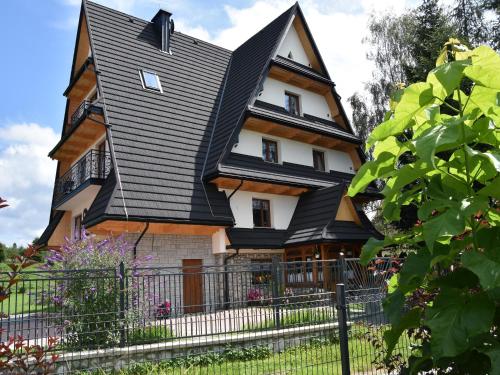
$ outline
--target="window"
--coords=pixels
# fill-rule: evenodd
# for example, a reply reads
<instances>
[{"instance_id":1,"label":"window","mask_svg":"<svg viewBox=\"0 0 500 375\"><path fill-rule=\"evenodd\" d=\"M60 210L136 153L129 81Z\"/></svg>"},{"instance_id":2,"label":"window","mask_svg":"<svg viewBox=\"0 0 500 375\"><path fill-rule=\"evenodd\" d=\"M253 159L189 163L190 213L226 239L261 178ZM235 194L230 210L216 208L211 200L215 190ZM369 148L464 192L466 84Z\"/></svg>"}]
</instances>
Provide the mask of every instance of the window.
<instances>
[{"instance_id":1,"label":"window","mask_svg":"<svg viewBox=\"0 0 500 375\"><path fill-rule=\"evenodd\" d=\"M82 225L82 216L81 214L75 217L74 216L74 220L73 235L74 239L80 240L81 239Z\"/></svg>"},{"instance_id":2,"label":"window","mask_svg":"<svg viewBox=\"0 0 500 375\"><path fill-rule=\"evenodd\" d=\"M255 227L271 227L270 218L270 204L269 200L257 199L252 199L253 211L253 222Z\"/></svg>"},{"instance_id":3,"label":"window","mask_svg":"<svg viewBox=\"0 0 500 375\"><path fill-rule=\"evenodd\" d=\"M144 88L157 91L162 92L162 89L161 84L159 78L157 74L153 72L145 70L140 70L141 76L141 80Z\"/></svg>"},{"instance_id":4,"label":"window","mask_svg":"<svg viewBox=\"0 0 500 375\"><path fill-rule=\"evenodd\" d=\"M271 267L270 260L266 259L251 259L252 279L252 285L264 285L269 284L272 277L271 272Z\"/></svg>"},{"instance_id":5,"label":"window","mask_svg":"<svg viewBox=\"0 0 500 375\"><path fill-rule=\"evenodd\" d=\"M290 113L295 115L299 115L300 114L299 103L299 96L294 94L288 93L286 91L285 96L285 109Z\"/></svg>"},{"instance_id":6,"label":"window","mask_svg":"<svg viewBox=\"0 0 500 375\"><path fill-rule=\"evenodd\" d=\"M313 150L313 159L314 169L317 171L325 172L326 171L325 154L323 151L315 150Z\"/></svg>"},{"instance_id":7,"label":"window","mask_svg":"<svg viewBox=\"0 0 500 375\"><path fill-rule=\"evenodd\" d=\"M262 139L262 154L263 160L269 162L278 163L278 145L276 141L269 140L267 139Z\"/></svg>"}]
</instances>

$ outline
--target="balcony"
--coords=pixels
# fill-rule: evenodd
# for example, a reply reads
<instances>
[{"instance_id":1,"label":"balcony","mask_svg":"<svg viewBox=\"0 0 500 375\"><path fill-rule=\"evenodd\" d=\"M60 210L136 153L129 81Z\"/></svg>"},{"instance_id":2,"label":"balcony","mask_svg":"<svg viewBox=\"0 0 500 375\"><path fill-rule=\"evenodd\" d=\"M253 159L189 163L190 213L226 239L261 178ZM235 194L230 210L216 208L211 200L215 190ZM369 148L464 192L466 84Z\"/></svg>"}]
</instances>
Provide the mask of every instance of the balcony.
<instances>
[{"instance_id":1,"label":"balcony","mask_svg":"<svg viewBox=\"0 0 500 375\"><path fill-rule=\"evenodd\" d=\"M74 111L69 118L62 138L48 155L54 159L73 163L75 158L97 141L105 134L105 130L103 112L102 106L97 102L91 102L84 99Z\"/></svg>"},{"instance_id":2,"label":"balcony","mask_svg":"<svg viewBox=\"0 0 500 375\"><path fill-rule=\"evenodd\" d=\"M71 95L73 99L74 98L83 98L96 83L95 65L92 57L88 57L82 65L74 75L69 85L63 94L68 97Z\"/></svg>"},{"instance_id":3,"label":"balcony","mask_svg":"<svg viewBox=\"0 0 500 375\"><path fill-rule=\"evenodd\" d=\"M109 152L95 150L91 150L74 164L64 175L57 179L55 186L53 204L53 209L57 208L67 210L71 208L68 202L72 200L80 192L93 185L101 185L109 174L111 165ZM89 193L96 193L98 189L90 189Z\"/></svg>"}]
</instances>

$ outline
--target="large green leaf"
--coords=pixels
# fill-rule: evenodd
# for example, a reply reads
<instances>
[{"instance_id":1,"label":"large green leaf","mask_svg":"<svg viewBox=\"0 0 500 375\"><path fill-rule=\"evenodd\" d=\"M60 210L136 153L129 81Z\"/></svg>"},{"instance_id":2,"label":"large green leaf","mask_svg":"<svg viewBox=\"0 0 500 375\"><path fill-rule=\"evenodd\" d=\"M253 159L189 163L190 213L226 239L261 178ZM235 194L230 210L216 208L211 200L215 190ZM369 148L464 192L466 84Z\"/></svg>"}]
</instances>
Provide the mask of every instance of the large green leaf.
<instances>
[{"instance_id":1,"label":"large green leaf","mask_svg":"<svg viewBox=\"0 0 500 375\"><path fill-rule=\"evenodd\" d=\"M489 356L491 365L491 369L489 373L489 375L500 375L500 345L497 345L496 347L489 350L485 353Z\"/></svg>"},{"instance_id":2,"label":"large green leaf","mask_svg":"<svg viewBox=\"0 0 500 375\"><path fill-rule=\"evenodd\" d=\"M435 360L445 357L453 357L458 355L469 349L470 342L473 336L483 333L488 332L492 324L495 311L495 307L488 297L485 293L478 293L471 295L466 294L458 289L448 288L442 288L435 300L432 306L427 309L426 323L431 330L431 347Z\"/></svg>"},{"instance_id":3,"label":"large green leaf","mask_svg":"<svg viewBox=\"0 0 500 375\"><path fill-rule=\"evenodd\" d=\"M413 126L414 122L413 117L419 112L425 109L429 105L433 104L437 99L434 98L432 91L432 84L420 82L413 84L406 88L399 102L396 107L392 118L384 122L374 129L367 140L367 147L373 146L376 141L380 141L390 136L399 134L409 127Z\"/></svg>"},{"instance_id":4,"label":"large green leaf","mask_svg":"<svg viewBox=\"0 0 500 375\"><path fill-rule=\"evenodd\" d=\"M473 272L478 276L482 287L486 290L497 288L500 288L500 254L498 251L494 250L498 244L498 243L493 247L488 247L484 252L474 251L469 251L464 253L461 258L464 266Z\"/></svg>"},{"instance_id":5,"label":"large green leaf","mask_svg":"<svg viewBox=\"0 0 500 375\"><path fill-rule=\"evenodd\" d=\"M461 144L463 138L462 135L462 131L461 127L464 127L464 132L466 132L467 139L471 137L470 130L465 127L462 119L456 119L454 120L431 128L425 132L413 142L416 150L416 154L423 160L431 165L435 166L435 161L434 159L436 152L444 151L455 148Z\"/></svg>"},{"instance_id":6,"label":"large green leaf","mask_svg":"<svg viewBox=\"0 0 500 375\"><path fill-rule=\"evenodd\" d=\"M415 308L402 315L397 324L393 324L390 330L384 331L384 339L387 345L386 358L390 357L401 336L405 330L418 327L419 325L422 312L420 308Z\"/></svg>"},{"instance_id":7,"label":"large green leaf","mask_svg":"<svg viewBox=\"0 0 500 375\"><path fill-rule=\"evenodd\" d=\"M471 55L472 61L472 65L468 67L464 70L464 74L478 84L487 87L500 90L500 56L492 49L486 46L480 46L472 51Z\"/></svg>"},{"instance_id":8,"label":"large green leaf","mask_svg":"<svg viewBox=\"0 0 500 375\"><path fill-rule=\"evenodd\" d=\"M410 254L405 261L400 271L399 283L399 287L402 292L406 293L415 289L420 286L423 281L426 274L429 270L432 257L430 253L427 250L423 249L415 253Z\"/></svg>"},{"instance_id":9,"label":"large green leaf","mask_svg":"<svg viewBox=\"0 0 500 375\"><path fill-rule=\"evenodd\" d=\"M424 175L431 169L430 165L429 165L419 160L414 163L405 165L399 169L388 179L386 184L382 192L386 198L386 199L390 199L394 194L400 193L402 188Z\"/></svg>"},{"instance_id":10,"label":"large green leaf","mask_svg":"<svg viewBox=\"0 0 500 375\"><path fill-rule=\"evenodd\" d=\"M441 237L445 236L449 238L455 235L457 235L463 232L465 228L465 219L458 207L450 207L445 211L429 220L423 224L423 234L425 242L429 249L432 251L435 242Z\"/></svg>"},{"instance_id":11,"label":"large green leaf","mask_svg":"<svg viewBox=\"0 0 500 375\"><path fill-rule=\"evenodd\" d=\"M471 63L467 60L459 60L440 65L428 74L427 81L428 83L432 84L434 96L444 100L446 98L456 89L459 87L462 79L464 69Z\"/></svg>"},{"instance_id":12,"label":"large green leaf","mask_svg":"<svg viewBox=\"0 0 500 375\"><path fill-rule=\"evenodd\" d=\"M486 115L492 119L495 123L500 124L500 116L497 109L494 108L497 107L500 100L500 92L499 90L481 86L474 86L471 94L470 95L470 102L479 108Z\"/></svg>"},{"instance_id":13,"label":"large green leaf","mask_svg":"<svg viewBox=\"0 0 500 375\"><path fill-rule=\"evenodd\" d=\"M370 161L364 164L353 179L348 190L348 195L352 197L361 192L373 181L378 178L384 177L395 171L394 165L396 161L395 156L387 152L383 152L376 160Z\"/></svg>"},{"instance_id":14,"label":"large green leaf","mask_svg":"<svg viewBox=\"0 0 500 375\"><path fill-rule=\"evenodd\" d=\"M372 237L368 240L362 248L360 259L361 264L366 265L383 249L384 245L384 240L379 240Z\"/></svg>"}]
</instances>

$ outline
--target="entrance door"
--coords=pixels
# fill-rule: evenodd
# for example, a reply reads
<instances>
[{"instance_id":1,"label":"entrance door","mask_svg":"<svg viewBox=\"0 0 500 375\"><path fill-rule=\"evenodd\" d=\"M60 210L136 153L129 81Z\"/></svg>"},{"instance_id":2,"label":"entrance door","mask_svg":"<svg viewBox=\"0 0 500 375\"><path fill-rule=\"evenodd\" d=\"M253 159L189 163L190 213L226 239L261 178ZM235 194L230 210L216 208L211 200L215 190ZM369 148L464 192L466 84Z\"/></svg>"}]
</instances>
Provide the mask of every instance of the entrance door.
<instances>
[{"instance_id":1,"label":"entrance door","mask_svg":"<svg viewBox=\"0 0 500 375\"><path fill-rule=\"evenodd\" d=\"M184 313L194 313L203 311L203 290L202 267L202 259L182 259L183 273L183 291Z\"/></svg>"}]
</instances>

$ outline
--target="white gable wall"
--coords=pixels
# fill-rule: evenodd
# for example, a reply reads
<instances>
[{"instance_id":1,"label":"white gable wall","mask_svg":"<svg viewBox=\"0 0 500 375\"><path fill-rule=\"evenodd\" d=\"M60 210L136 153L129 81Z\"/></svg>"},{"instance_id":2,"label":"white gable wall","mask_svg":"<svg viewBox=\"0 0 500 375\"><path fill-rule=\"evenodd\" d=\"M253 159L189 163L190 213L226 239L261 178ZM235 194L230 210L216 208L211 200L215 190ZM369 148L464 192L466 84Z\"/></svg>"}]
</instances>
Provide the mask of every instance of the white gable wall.
<instances>
[{"instance_id":1,"label":"white gable wall","mask_svg":"<svg viewBox=\"0 0 500 375\"><path fill-rule=\"evenodd\" d=\"M285 92L289 92L299 96L300 109L302 114L307 114L329 120L332 120L330 109L324 96L315 93L268 77L265 80L263 86L263 90L256 100L258 100L276 105L281 107L285 107Z\"/></svg>"},{"instance_id":2,"label":"white gable wall","mask_svg":"<svg viewBox=\"0 0 500 375\"><path fill-rule=\"evenodd\" d=\"M290 52L291 52L293 56L293 60L297 62L306 66L310 66L310 62L300 40L296 30L293 24L289 29L287 34L282 43L278 51L278 55L282 56L287 58Z\"/></svg>"},{"instance_id":3,"label":"white gable wall","mask_svg":"<svg viewBox=\"0 0 500 375\"><path fill-rule=\"evenodd\" d=\"M336 150L328 149L309 144L269 135L245 129L240 131L238 144L234 146L232 152L247 155L258 157L262 157L262 138L274 140L278 142L279 163L286 162L313 167L313 162L312 151L315 149L320 150L325 152L327 170L331 170L348 173L354 173L352 159L348 153Z\"/></svg>"},{"instance_id":4,"label":"white gable wall","mask_svg":"<svg viewBox=\"0 0 500 375\"><path fill-rule=\"evenodd\" d=\"M271 226L275 229L287 229L291 220L292 216L294 212L299 198L294 196L261 193L239 190L230 198L230 205L236 222L235 226L241 228L253 228L253 218L252 199L254 198L270 200ZM231 194L233 190L225 190L227 197Z\"/></svg>"}]
</instances>

